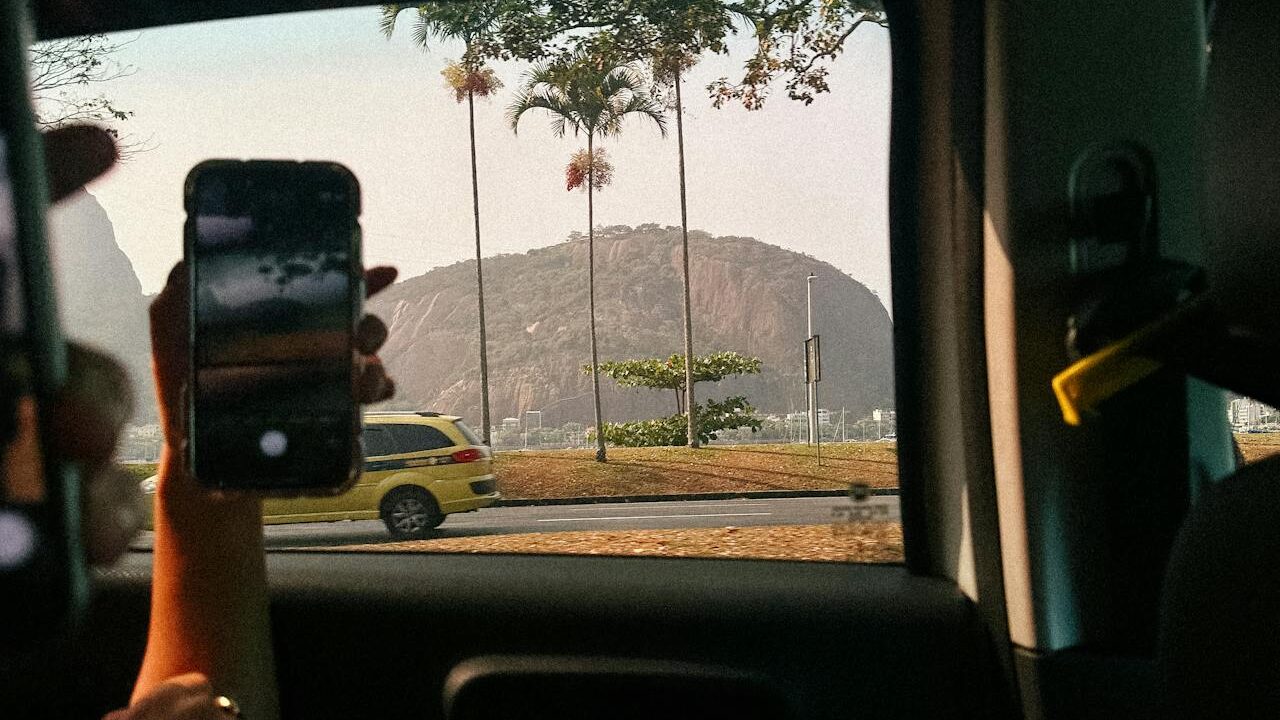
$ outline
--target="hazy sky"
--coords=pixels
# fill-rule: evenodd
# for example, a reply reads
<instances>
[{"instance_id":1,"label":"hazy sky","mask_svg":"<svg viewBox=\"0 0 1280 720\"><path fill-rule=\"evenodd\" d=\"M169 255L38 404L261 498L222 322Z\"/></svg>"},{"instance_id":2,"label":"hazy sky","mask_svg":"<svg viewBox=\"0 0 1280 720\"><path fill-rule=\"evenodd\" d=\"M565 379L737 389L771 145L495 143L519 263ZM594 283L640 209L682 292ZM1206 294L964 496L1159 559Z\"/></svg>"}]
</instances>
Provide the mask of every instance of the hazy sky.
<instances>
[{"instance_id":1,"label":"hazy sky","mask_svg":"<svg viewBox=\"0 0 1280 720\"><path fill-rule=\"evenodd\" d=\"M145 292L158 291L171 265L182 256L182 181L191 166L209 157L335 160L350 166L362 184L366 263L398 264L405 278L474 255L466 111L445 88L440 69L460 53L460 45L445 44L424 52L409 39L410 14L391 41L377 32L378 8L371 7L167 28L119 36L133 40L118 58L137 72L101 88L119 106L136 114L119 129L150 147L90 188L109 213L120 245L133 262ZM777 91L762 111L711 107L703 87L718 76L738 77L748 44L736 42L731 57L706 57L687 80L685 126L690 226L717 235L749 236L827 260L888 299L887 166L890 79L887 30L865 25L855 33L829 79L833 90L806 108ZM486 255L517 252L562 241L571 231L587 229L585 195L565 190L563 170L570 154L586 144L580 137L553 138L542 115L524 118L517 137L505 122L505 109L526 65L514 63L496 67L505 86L495 98L476 103L483 241ZM679 224L674 121L665 141L649 121L632 120L619 137L602 142L615 166L615 182L596 196L597 225Z\"/></svg>"}]
</instances>

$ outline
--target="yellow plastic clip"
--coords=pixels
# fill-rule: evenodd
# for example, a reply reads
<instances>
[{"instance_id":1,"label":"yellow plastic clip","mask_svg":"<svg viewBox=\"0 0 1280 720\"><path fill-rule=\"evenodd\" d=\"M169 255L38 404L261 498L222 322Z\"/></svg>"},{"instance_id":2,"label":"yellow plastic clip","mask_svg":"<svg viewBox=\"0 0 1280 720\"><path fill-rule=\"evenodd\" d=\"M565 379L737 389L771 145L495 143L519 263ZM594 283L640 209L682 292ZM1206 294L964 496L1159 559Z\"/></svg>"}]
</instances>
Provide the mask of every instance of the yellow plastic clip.
<instances>
[{"instance_id":1,"label":"yellow plastic clip","mask_svg":"<svg viewBox=\"0 0 1280 720\"><path fill-rule=\"evenodd\" d=\"M1151 338L1163 329L1158 323L1109 345L1071 365L1053 378L1052 385L1066 423L1073 426L1081 425L1083 415L1105 400L1134 385L1156 372L1162 365L1159 361L1137 354Z\"/></svg>"}]
</instances>

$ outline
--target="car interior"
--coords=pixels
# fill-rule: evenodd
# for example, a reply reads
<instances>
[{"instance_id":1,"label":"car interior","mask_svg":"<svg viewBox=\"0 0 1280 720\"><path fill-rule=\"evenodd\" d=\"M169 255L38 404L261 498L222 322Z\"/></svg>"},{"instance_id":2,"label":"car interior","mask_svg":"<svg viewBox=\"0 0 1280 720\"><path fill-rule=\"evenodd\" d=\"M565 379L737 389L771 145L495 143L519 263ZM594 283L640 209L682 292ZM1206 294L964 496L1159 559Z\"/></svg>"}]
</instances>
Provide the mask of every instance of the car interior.
<instances>
[{"instance_id":1,"label":"car interior","mask_svg":"<svg viewBox=\"0 0 1280 720\"><path fill-rule=\"evenodd\" d=\"M1223 389L1276 403L1279 324L1272 292L1280 226L1280 135L1273 118L1280 100L1280 9L1263 0L1135 0L1123 3L885 0L893 56L889 204L898 454L905 561L900 564L494 554L348 553L340 549L271 551L267 559L283 715L292 718L1059 718L1254 717L1280 708L1280 610L1277 460L1236 468ZM146 642L150 553L135 552L96 577L96 595L78 636L45 648L22 678L6 678L27 717L96 717L126 703ZM229 0L213 3L84 0L78 3L35 2L35 31L40 39L362 4L343 0Z\"/></svg>"}]
</instances>

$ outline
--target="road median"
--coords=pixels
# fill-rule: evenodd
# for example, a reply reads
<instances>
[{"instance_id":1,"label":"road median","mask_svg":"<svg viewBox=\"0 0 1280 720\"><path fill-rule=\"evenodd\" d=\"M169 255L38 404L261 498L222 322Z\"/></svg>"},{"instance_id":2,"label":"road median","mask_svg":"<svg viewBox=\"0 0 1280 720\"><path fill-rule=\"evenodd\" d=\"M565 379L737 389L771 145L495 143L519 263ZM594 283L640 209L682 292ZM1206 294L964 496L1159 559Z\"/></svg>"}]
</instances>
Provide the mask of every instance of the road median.
<instances>
[{"instance_id":1,"label":"road median","mask_svg":"<svg viewBox=\"0 0 1280 720\"><path fill-rule=\"evenodd\" d=\"M848 497L851 491L847 489L788 490L653 494L622 496L613 495L551 498L505 498L496 502L492 507L510 507L629 503L697 501L748 499L775 499L821 497ZM887 488L869 488L864 491L867 496L898 496L900 491L897 487Z\"/></svg>"}]
</instances>

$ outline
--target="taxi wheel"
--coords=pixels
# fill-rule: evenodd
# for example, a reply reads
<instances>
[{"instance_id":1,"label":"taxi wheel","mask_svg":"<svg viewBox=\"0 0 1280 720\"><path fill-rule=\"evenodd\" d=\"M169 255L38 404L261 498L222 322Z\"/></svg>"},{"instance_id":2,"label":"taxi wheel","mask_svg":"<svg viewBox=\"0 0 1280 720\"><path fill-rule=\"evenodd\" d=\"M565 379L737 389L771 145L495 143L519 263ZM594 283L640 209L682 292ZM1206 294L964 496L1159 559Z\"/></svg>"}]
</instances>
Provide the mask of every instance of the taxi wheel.
<instances>
[{"instance_id":1,"label":"taxi wheel","mask_svg":"<svg viewBox=\"0 0 1280 720\"><path fill-rule=\"evenodd\" d=\"M401 487L390 492L383 500L381 510L382 519L392 536L405 538L420 537L441 524L445 518L439 511L434 500L427 491L416 487Z\"/></svg>"}]
</instances>

